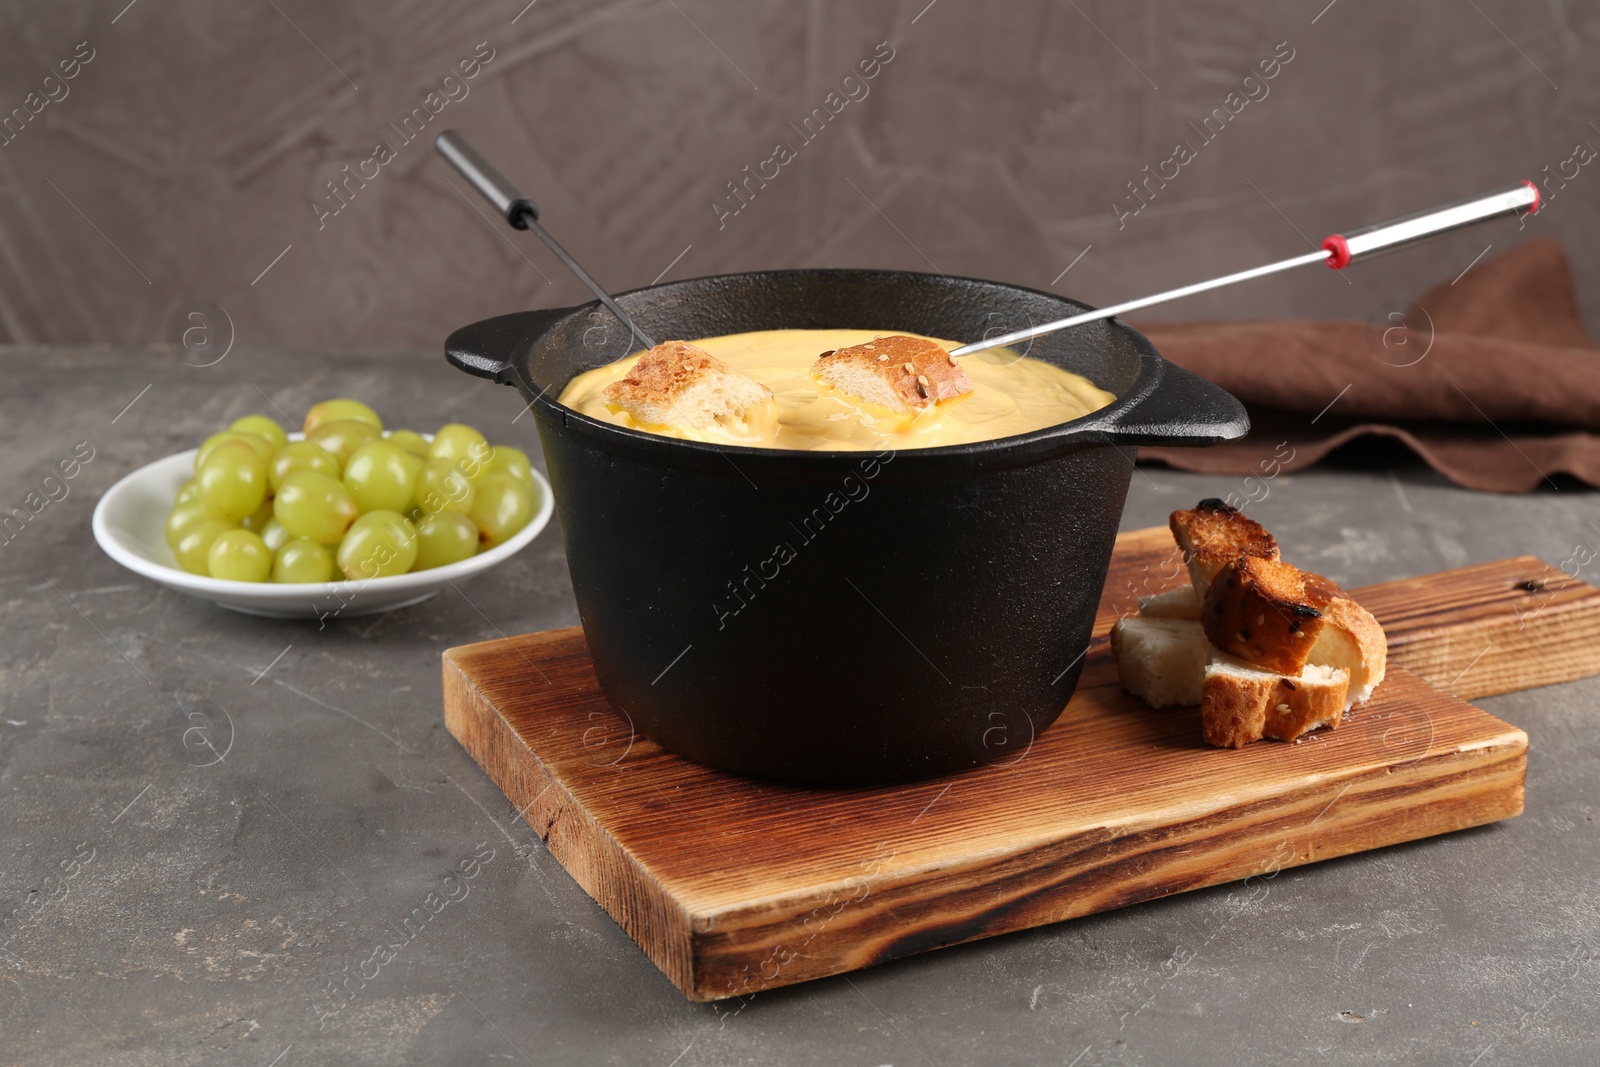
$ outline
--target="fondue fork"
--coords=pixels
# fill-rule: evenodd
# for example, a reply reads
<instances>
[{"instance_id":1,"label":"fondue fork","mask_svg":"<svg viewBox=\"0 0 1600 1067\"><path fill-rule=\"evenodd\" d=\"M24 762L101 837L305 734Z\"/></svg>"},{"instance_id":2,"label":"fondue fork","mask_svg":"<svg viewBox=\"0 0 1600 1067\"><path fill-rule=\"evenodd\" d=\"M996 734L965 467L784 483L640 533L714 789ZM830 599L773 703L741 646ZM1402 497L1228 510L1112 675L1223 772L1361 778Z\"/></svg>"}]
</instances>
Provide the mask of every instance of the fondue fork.
<instances>
[{"instance_id":1,"label":"fondue fork","mask_svg":"<svg viewBox=\"0 0 1600 1067\"><path fill-rule=\"evenodd\" d=\"M612 299L609 295L538 222L538 209L532 201L525 197L456 131L447 129L436 138L435 145L438 152L459 171L513 228L532 231L550 250L631 332L645 349L654 348L655 344Z\"/></svg>"},{"instance_id":2,"label":"fondue fork","mask_svg":"<svg viewBox=\"0 0 1600 1067\"><path fill-rule=\"evenodd\" d=\"M1489 220L1509 215L1534 214L1540 207L1540 193L1532 181L1525 181L1512 188L1369 227L1346 235L1331 234L1316 251L1261 266L964 345L951 351L951 356L958 357L1059 331L1081 324L1111 318L1123 313L1322 261L1332 269L1342 269L1356 260L1396 249Z\"/></svg>"}]
</instances>

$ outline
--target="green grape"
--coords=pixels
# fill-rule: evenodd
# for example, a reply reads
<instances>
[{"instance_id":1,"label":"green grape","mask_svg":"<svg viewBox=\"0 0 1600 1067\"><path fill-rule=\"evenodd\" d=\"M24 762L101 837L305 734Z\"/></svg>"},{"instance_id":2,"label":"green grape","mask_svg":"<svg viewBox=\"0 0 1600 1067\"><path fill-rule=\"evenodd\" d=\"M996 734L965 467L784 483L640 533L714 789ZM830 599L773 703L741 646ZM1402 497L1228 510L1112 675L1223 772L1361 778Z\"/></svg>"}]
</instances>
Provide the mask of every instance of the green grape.
<instances>
[{"instance_id":1,"label":"green grape","mask_svg":"<svg viewBox=\"0 0 1600 1067\"><path fill-rule=\"evenodd\" d=\"M220 445L232 441L241 441L248 444L254 449L264 462L270 462L276 450L270 441L258 434L241 431L229 430L210 436L198 449L195 460L196 473L214 449Z\"/></svg>"},{"instance_id":2,"label":"green grape","mask_svg":"<svg viewBox=\"0 0 1600 1067\"><path fill-rule=\"evenodd\" d=\"M307 438L329 455L342 471L346 466L351 455L363 444L379 438L380 432L367 423L353 419L341 419L323 423Z\"/></svg>"},{"instance_id":3,"label":"green grape","mask_svg":"<svg viewBox=\"0 0 1600 1067\"><path fill-rule=\"evenodd\" d=\"M483 434L469 426L452 423L441 427L436 433L430 447L429 455L431 459L443 459L459 462L477 458L477 462L487 462L489 448Z\"/></svg>"},{"instance_id":4,"label":"green grape","mask_svg":"<svg viewBox=\"0 0 1600 1067\"><path fill-rule=\"evenodd\" d=\"M273 520L273 501L269 494L255 512L241 520L240 524L243 528L260 535L267 522Z\"/></svg>"},{"instance_id":5,"label":"green grape","mask_svg":"<svg viewBox=\"0 0 1600 1067\"><path fill-rule=\"evenodd\" d=\"M367 405L356 400L340 398L323 401L313 406L307 414L302 430L308 438L312 437L317 429L326 423L338 420L353 420L366 423L380 433L383 429L382 421L373 409Z\"/></svg>"},{"instance_id":6,"label":"green grape","mask_svg":"<svg viewBox=\"0 0 1600 1067\"><path fill-rule=\"evenodd\" d=\"M210 517L203 503L196 499L183 503L176 504L166 519L164 530L166 543L171 547L175 547L184 530L194 523Z\"/></svg>"},{"instance_id":7,"label":"green grape","mask_svg":"<svg viewBox=\"0 0 1600 1067\"><path fill-rule=\"evenodd\" d=\"M278 583L320 583L334 580L334 562L326 547L309 539L299 538L286 541L277 549L272 567L271 581Z\"/></svg>"},{"instance_id":8,"label":"green grape","mask_svg":"<svg viewBox=\"0 0 1600 1067\"><path fill-rule=\"evenodd\" d=\"M288 442L287 434L279 423L269 417L262 415L250 415L241 418L230 424L228 430L254 433L269 441L275 450L283 448Z\"/></svg>"},{"instance_id":9,"label":"green grape","mask_svg":"<svg viewBox=\"0 0 1600 1067\"><path fill-rule=\"evenodd\" d=\"M396 446L413 455L423 459L429 458L430 442L418 432L407 430L398 430L387 433L385 439Z\"/></svg>"},{"instance_id":10,"label":"green grape","mask_svg":"<svg viewBox=\"0 0 1600 1067\"><path fill-rule=\"evenodd\" d=\"M408 508L412 500L415 479L424 461L386 440L374 440L360 446L345 465L343 480L362 511L385 510L400 512Z\"/></svg>"},{"instance_id":11,"label":"green grape","mask_svg":"<svg viewBox=\"0 0 1600 1067\"><path fill-rule=\"evenodd\" d=\"M216 445L196 473L200 498L212 516L236 524L259 509L266 497L268 485L265 461L246 442L230 441Z\"/></svg>"},{"instance_id":12,"label":"green grape","mask_svg":"<svg viewBox=\"0 0 1600 1067\"><path fill-rule=\"evenodd\" d=\"M425 517L416 528L418 547L417 555L412 570L419 571L458 562L474 555L478 549L479 533L472 520L465 515L448 511Z\"/></svg>"},{"instance_id":13,"label":"green grape","mask_svg":"<svg viewBox=\"0 0 1600 1067\"><path fill-rule=\"evenodd\" d=\"M337 479L341 476L341 469L330 455L313 442L299 441L288 444L275 455L271 463L270 474L271 489L275 493L280 489L283 481L292 473L299 470L313 470Z\"/></svg>"},{"instance_id":14,"label":"green grape","mask_svg":"<svg viewBox=\"0 0 1600 1067\"><path fill-rule=\"evenodd\" d=\"M435 514L446 511L468 514L471 509L475 493L473 485L453 461L446 459L430 459L423 464L415 479L413 499L425 514Z\"/></svg>"},{"instance_id":15,"label":"green grape","mask_svg":"<svg viewBox=\"0 0 1600 1067\"><path fill-rule=\"evenodd\" d=\"M292 473L285 479L274 501L274 515L292 537L307 538L322 544L338 544L359 514L358 506L343 483L318 471L300 470Z\"/></svg>"},{"instance_id":16,"label":"green grape","mask_svg":"<svg viewBox=\"0 0 1600 1067\"><path fill-rule=\"evenodd\" d=\"M456 461L457 466L475 486L480 483L484 476L490 473L496 449L485 441L470 443L467 447L467 456Z\"/></svg>"},{"instance_id":17,"label":"green grape","mask_svg":"<svg viewBox=\"0 0 1600 1067\"><path fill-rule=\"evenodd\" d=\"M491 473L501 473L511 477L532 494L535 484L530 459L523 451L511 446L501 445L493 447L493 456L488 466Z\"/></svg>"},{"instance_id":18,"label":"green grape","mask_svg":"<svg viewBox=\"0 0 1600 1067\"><path fill-rule=\"evenodd\" d=\"M189 573L205 576L209 575L208 555L213 543L219 536L237 528L231 524L219 519L207 518L190 524L185 528L176 544L172 546L174 555L180 567Z\"/></svg>"},{"instance_id":19,"label":"green grape","mask_svg":"<svg viewBox=\"0 0 1600 1067\"><path fill-rule=\"evenodd\" d=\"M207 554L209 572L212 577L225 580L251 582L266 582L271 574L274 556L258 535L248 530L234 529L222 533L213 540Z\"/></svg>"},{"instance_id":20,"label":"green grape","mask_svg":"<svg viewBox=\"0 0 1600 1067\"><path fill-rule=\"evenodd\" d=\"M367 579L402 574L410 570L417 557L418 549L416 533L409 522L399 513L388 510L377 510L360 516L340 543L336 557L339 568L348 580Z\"/></svg>"},{"instance_id":21,"label":"green grape","mask_svg":"<svg viewBox=\"0 0 1600 1067\"><path fill-rule=\"evenodd\" d=\"M174 501L174 507L180 505L199 500L199 492L197 480L191 477L180 489Z\"/></svg>"},{"instance_id":22,"label":"green grape","mask_svg":"<svg viewBox=\"0 0 1600 1067\"><path fill-rule=\"evenodd\" d=\"M287 530L277 519L274 515L265 522L258 532L266 546L271 550L275 552L291 539Z\"/></svg>"},{"instance_id":23,"label":"green grape","mask_svg":"<svg viewBox=\"0 0 1600 1067\"><path fill-rule=\"evenodd\" d=\"M478 528L481 545L486 548L497 546L526 526L534 513L531 493L506 474L487 474L480 483L468 516Z\"/></svg>"}]
</instances>

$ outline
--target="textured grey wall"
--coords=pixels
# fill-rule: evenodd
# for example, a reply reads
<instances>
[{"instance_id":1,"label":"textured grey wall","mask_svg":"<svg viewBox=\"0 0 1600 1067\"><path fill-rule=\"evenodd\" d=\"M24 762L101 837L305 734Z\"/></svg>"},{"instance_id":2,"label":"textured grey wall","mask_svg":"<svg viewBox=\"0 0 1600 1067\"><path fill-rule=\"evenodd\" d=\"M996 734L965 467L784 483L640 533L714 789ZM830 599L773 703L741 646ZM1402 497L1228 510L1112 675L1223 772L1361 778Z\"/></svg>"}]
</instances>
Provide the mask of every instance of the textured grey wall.
<instances>
[{"instance_id":1,"label":"textured grey wall","mask_svg":"<svg viewBox=\"0 0 1600 1067\"><path fill-rule=\"evenodd\" d=\"M579 302L585 295L535 242L489 222L430 149L433 132L457 126L541 203L546 223L606 285L620 290L670 278L783 265L887 266L998 278L1103 303L1304 250L1308 239L1562 167L1572 178L1527 230L1560 235L1574 257L1591 324L1600 321L1599 169L1571 161L1580 142L1600 146L1600 86L1594 61L1600 5L1566 0L1203 2L732 2L721 0L318 2L314 0L114 0L45 4L16 0L0 5L0 106L9 118L0 152L0 342L156 342L186 302L205 299L227 310L240 344L436 348L451 327L505 310ZM1523 236L1509 223L1366 265L1351 277L1307 271L1171 307L1161 317L1365 317ZM1135 216L1128 186L1149 168L1176 173ZM748 167L772 176L737 213L727 185ZM405 144L396 129L415 107L429 120L424 136ZM795 130L814 109L839 109L809 143ZM1195 128L1218 107L1229 119L1210 143ZM887 49L871 80L844 78ZM1166 164L1182 141L1194 156Z\"/></svg>"}]
</instances>

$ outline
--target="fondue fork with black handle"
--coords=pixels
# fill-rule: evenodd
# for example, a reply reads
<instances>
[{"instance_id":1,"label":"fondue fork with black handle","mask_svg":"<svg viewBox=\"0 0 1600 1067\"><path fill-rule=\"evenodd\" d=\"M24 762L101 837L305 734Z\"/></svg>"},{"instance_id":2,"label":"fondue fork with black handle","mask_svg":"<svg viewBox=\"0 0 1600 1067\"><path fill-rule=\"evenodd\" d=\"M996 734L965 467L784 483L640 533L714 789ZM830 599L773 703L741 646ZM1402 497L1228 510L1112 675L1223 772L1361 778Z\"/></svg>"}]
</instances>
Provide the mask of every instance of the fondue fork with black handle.
<instances>
[{"instance_id":1,"label":"fondue fork with black handle","mask_svg":"<svg viewBox=\"0 0 1600 1067\"><path fill-rule=\"evenodd\" d=\"M655 344L614 301L611 297L538 222L538 210L533 201L523 195L491 164L485 159L455 130L445 130L435 140L436 150L462 174L513 228L532 231L569 270L627 327L643 348L653 348Z\"/></svg>"}]
</instances>

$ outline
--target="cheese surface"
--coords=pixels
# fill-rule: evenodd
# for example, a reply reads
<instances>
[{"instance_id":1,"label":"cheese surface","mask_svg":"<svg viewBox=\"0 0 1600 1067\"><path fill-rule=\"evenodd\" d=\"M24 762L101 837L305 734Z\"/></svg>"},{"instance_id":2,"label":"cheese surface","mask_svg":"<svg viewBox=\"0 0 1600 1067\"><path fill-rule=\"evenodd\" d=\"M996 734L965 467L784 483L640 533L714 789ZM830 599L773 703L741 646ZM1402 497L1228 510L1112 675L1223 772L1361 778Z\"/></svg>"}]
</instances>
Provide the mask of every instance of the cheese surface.
<instances>
[{"instance_id":1,"label":"cheese surface","mask_svg":"<svg viewBox=\"0 0 1600 1067\"><path fill-rule=\"evenodd\" d=\"M1081 376L1002 347L959 358L974 391L905 415L862 401L812 376L811 366L823 351L849 348L890 334L885 331L848 329L759 331L692 340L693 344L768 387L774 396L744 419L725 419L707 427L645 425L605 400L603 389L626 376L642 352L574 377L558 398L563 405L596 419L661 435L722 444L797 450L882 450L959 444L1018 435L1073 420L1110 404L1116 397ZM961 343L929 338L949 351Z\"/></svg>"}]
</instances>

